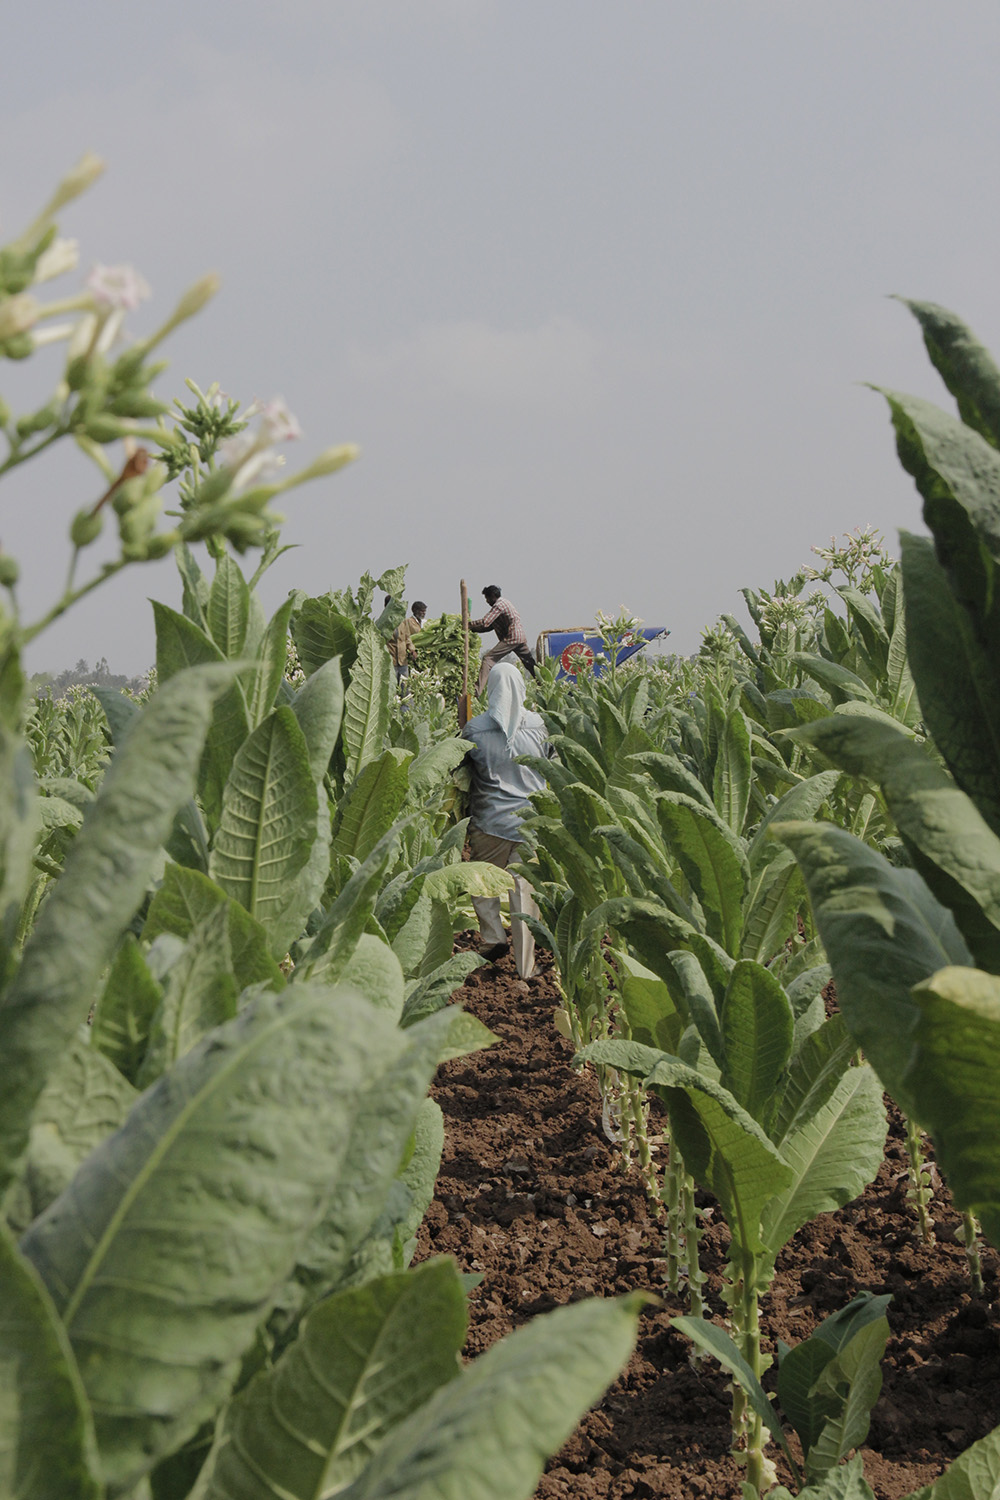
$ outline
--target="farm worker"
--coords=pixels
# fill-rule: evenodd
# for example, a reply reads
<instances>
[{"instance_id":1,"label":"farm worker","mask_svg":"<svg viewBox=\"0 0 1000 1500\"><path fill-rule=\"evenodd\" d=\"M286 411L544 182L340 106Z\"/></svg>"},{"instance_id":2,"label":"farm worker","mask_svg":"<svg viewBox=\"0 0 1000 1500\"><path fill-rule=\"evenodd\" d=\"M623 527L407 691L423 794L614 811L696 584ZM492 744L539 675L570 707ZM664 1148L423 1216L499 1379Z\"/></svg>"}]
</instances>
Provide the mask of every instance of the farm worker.
<instances>
[{"instance_id":1,"label":"farm worker","mask_svg":"<svg viewBox=\"0 0 1000 1500\"><path fill-rule=\"evenodd\" d=\"M518 755L546 756L551 753L542 717L524 708L525 686L523 675L511 662L494 665L487 680L488 709L467 722L461 736L472 743L467 762L471 771L469 843L472 860L490 863L504 870L518 856L522 815L530 809L530 794L543 788L546 782L538 772L517 762ZM534 972L534 939L528 927L513 916L520 911L537 918L539 914L528 883L516 876L509 897L512 941L517 972L524 979ZM500 918L500 898L472 898L479 921L483 956L494 963L508 951L508 941Z\"/></svg>"},{"instance_id":2,"label":"farm worker","mask_svg":"<svg viewBox=\"0 0 1000 1500\"><path fill-rule=\"evenodd\" d=\"M511 603L503 598L500 587L496 585L490 585L481 590L488 606L488 611L482 618L468 622L470 630L477 633L485 633L492 629L497 633L497 643L482 656L477 690L482 693L486 685L491 669L506 656L513 652L522 661L530 674L535 675L535 660L529 648L518 612Z\"/></svg>"},{"instance_id":3,"label":"farm worker","mask_svg":"<svg viewBox=\"0 0 1000 1500\"><path fill-rule=\"evenodd\" d=\"M422 601L415 601L412 607L412 613L396 629L390 638L389 649L395 668L397 682L403 681L408 675L412 663L416 662L416 653L412 638L421 628L427 612L427 605Z\"/></svg>"}]
</instances>

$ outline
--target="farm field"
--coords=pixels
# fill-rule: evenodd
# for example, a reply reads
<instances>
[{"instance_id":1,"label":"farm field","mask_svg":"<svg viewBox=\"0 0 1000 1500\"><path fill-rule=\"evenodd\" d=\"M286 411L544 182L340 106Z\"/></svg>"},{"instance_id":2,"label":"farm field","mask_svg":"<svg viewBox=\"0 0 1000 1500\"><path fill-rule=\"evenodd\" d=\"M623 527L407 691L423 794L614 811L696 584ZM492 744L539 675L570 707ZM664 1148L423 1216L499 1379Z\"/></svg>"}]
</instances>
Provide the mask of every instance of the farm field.
<instances>
[{"instance_id":1,"label":"farm field","mask_svg":"<svg viewBox=\"0 0 1000 1500\"><path fill-rule=\"evenodd\" d=\"M591 1074L572 1068L572 1049L551 1024L559 997L547 962L530 981L519 981L509 960L471 974L455 998L501 1039L498 1046L442 1066L432 1093L445 1113L446 1143L435 1195L421 1230L418 1258L446 1252L484 1281L471 1294L467 1355L477 1355L531 1317L560 1303L647 1287L662 1297L662 1307L643 1313L637 1349L623 1374L549 1465L536 1493L539 1500L685 1500L690 1497L739 1500L741 1473L729 1452L729 1385L719 1369L692 1369L689 1342L670 1330L670 1316L683 1308L663 1287L662 1235L637 1172L623 1173L619 1154L602 1132L600 1099ZM878 1500L898 1500L934 1480L958 1454L1000 1422L1000 1344L994 1310L1000 1265L992 1249L983 1255L984 1297L971 1294L963 1251L953 1238L960 1221L943 1187L935 1195L936 1246L920 1245L907 1189L906 1144L898 1115L891 1120L885 1158L876 1180L857 1201L808 1225L782 1254L766 1317L768 1334L794 1344L861 1290L892 1293L882 1389L863 1450L865 1474ZM729 1236L718 1218L701 1243L713 1314L725 1311L719 1295Z\"/></svg>"},{"instance_id":2,"label":"farm field","mask_svg":"<svg viewBox=\"0 0 1000 1500\"><path fill-rule=\"evenodd\" d=\"M920 493L928 535L901 534L899 560L870 527L835 537L790 579L741 591L747 618L722 614L690 658L632 659L643 625L626 610L595 616L602 651L567 675L551 660L491 672L485 719L467 726L468 619L442 615L399 654L408 608L405 564L315 596L293 588L268 616L257 585L286 549L271 500L354 460L348 443L284 477L278 451L299 429L281 397L244 407L213 384L167 406L151 394L155 347L215 293L215 277L194 285L153 337L116 351L132 268L95 268L81 297L43 305L24 290L49 278L57 212L101 170L88 156L0 262L0 354L17 361L36 352L35 324L69 307L67 364L51 399L35 412L0 411L8 471L68 439L98 468L100 494L75 514L63 587L36 618L22 612L15 557L0 558L0 1500L507 1500L702 1495L761 1500L995 1500L1000 1491L1000 668L1000 370L957 316L932 303L908 303L959 414L887 391L898 454ZM113 575L171 554L174 602L153 601L156 667L137 693L98 683L56 698L29 689L23 655L34 639ZM514 978L499 918L505 893L540 955Z\"/></svg>"}]
</instances>

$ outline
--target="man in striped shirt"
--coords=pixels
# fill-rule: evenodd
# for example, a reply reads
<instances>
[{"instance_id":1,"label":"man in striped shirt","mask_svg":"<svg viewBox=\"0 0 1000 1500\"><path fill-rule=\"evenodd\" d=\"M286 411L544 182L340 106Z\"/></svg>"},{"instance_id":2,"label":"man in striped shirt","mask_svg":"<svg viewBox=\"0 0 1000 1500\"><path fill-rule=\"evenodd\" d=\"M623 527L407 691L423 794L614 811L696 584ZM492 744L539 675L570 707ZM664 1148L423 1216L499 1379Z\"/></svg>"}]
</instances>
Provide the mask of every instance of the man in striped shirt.
<instances>
[{"instance_id":1,"label":"man in striped shirt","mask_svg":"<svg viewBox=\"0 0 1000 1500\"><path fill-rule=\"evenodd\" d=\"M529 648L519 614L512 604L503 598L499 586L490 585L481 590L489 608L483 617L469 622L470 631L484 633L493 629L497 636L497 643L482 655L477 691L483 692L491 669L498 662L511 653L515 654L531 676L535 676L535 660Z\"/></svg>"}]
</instances>

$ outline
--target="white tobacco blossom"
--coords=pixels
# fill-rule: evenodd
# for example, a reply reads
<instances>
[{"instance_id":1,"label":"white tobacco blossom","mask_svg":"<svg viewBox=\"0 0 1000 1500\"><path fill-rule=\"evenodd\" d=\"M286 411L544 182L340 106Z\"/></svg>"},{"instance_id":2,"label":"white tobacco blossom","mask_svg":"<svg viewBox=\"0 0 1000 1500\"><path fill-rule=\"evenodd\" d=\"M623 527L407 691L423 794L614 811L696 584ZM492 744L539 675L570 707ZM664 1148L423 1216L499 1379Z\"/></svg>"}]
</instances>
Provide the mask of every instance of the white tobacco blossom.
<instances>
[{"instance_id":1,"label":"white tobacco blossom","mask_svg":"<svg viewBox=\"0 0 1000 1500\"><path fill-rule=\"evenodd\" d=\"M265 441L269 443L283 442L297 439L302 436L302 429L297 419L291 412L283 398L276 396L259 407L261 431Z\"/></svg>"},{"instance_id":2,"label":"white tobacco blossom","mask_svg":"<svg viewBox=\"0 0 1000 1500\"><path fill-rule=\"evenodd\" d=\"M142 275L129 265L108 266L98 263L93 268L86 280L86 286L98 308L103 311L133 311L139 306L140 302L150 296L150 289Z\"/></svg>"},{"instance_id":3,"label":"white tobacco blossom","mask_svg":"<svg viewBox=\"0 0 1000 1500\"><path fill-rule=\"evenodd\" d=\"M267 482L274 479L286 460L269 445L261 446L261 434L256 435L246 429L223 441L218 448L219 459L224 466L234 471L233 492L239 493L255 482Z\"/></svg>"},{"instance_id":4,"label":"white tobacco blossom","mask_svg":"<svg viewBox=\"0 0 1000 1500\"><path fill-rule=\"evenodd\" d=\"M51 280L76 268L79 260L79 245L76 239L57 238L42 254L36 263L34 281L37 284Z\"/></svg>"}]
</instances>

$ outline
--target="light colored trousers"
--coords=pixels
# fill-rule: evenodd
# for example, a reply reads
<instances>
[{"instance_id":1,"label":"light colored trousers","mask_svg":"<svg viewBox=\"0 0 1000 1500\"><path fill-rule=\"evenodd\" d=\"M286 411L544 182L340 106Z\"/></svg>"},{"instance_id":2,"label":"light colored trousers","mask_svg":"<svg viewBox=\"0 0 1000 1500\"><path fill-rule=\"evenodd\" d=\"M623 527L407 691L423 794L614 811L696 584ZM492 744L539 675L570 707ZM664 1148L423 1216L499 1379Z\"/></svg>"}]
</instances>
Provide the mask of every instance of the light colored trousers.
<instances>
[{"instance_id":1,"label":"light colored trousers","mask_svg":"<svg viewBox=\"0 0 1000 1500\"><path fill-rule=\"evenodd\" d=\"M527 925L516 918L516 913L522 912L537 919L540 914L527 881L515 875L513 888L508 895L512 947L518 975L526 980L534 973L535 944L533 935ZM491 836L470 825L469 844L473 860L492 864L504 870L517 855L520 843ZM473 905L479 920L481 937L488 948L507 942L507 937L501 918L501 898L473 898Z\"/></svg>"},{"instance_id":2,"label":"light colored trousers","mask_svg":"<svg viewBox=\"0 0 1000 1500\"><path fill-rule=\"evenodd\" d=\"M507 640L500 640L482 655L478 683L478 693L485 691L489 674L493 666L511 654L515 654L524 667L534 676L535 661L529 647L525 641L512 642Z\"/></svg>"}]
</instances>

